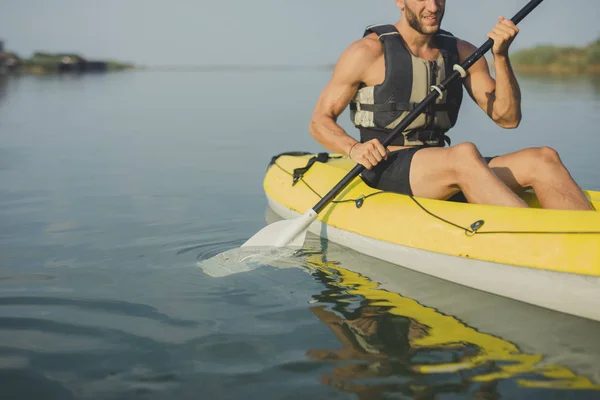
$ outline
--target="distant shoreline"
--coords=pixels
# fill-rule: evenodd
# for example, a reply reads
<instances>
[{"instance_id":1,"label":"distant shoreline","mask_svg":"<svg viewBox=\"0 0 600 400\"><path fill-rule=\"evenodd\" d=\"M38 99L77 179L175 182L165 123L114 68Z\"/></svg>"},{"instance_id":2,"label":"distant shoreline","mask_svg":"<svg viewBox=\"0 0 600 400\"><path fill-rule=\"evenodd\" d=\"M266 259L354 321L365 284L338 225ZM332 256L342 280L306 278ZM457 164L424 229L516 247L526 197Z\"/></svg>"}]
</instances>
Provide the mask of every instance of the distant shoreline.
<instances>
[{"instance_id":1,"label":"distant shoreline","mask_svg":"<svg viewBox=\"0 0 600 400\"><path fill-rule=\"evenodd\" d=\"M121 71L134 69L138 68L133 64L112 60L91 60L79 54L69 53L58 53L36 52L29 58L22 58L17 53L4 50L4 42L0 39L0 75L15 74L34 74L73 73L104 72Z\"/></svg>"},{"instance_id":2,"label":"distant shoreline","mask_svg":"<svg viewBox=\"0 0 600 400\"><path fill-rule=\"evenodd\" d=\"M553 74L600 74L600 38L584 47L566 47L547 45L536 46L536 47L515 52L510 57L512 64L516 71L531 72L541 72Z\"/></svg>"},{"instance_id":3,"label":"distant shoreline","mask_svg":"<svg viewBox=\"0 0 600 400\"><path fill-rule=\"evenodd\" d=\"M77 54L57 54L41 53L37 52L31 58L18 61L16 70L20 73L33 74L66 73L67 72L83 73L90 72L106 72L121 71L135 69L136 65L110 60L89 60Z\"/></svg>"},{"instance_id":4,"label":"distant shoreline","mask_svg":"<svg viewBox=\"0 0 600 400\"><path fill-rule=\"evenodd\" d=\"M334 69L335 64L297 65L247 65L225 64L183 65L159 65L141 66L130 63L112 60L89 60L79 54L63 53L52 53L36 52L29 58L22 58L13 52L4 51L3 43L0 39L0 75L13 73L37 75L70 72L80 73L93 72L106 72L136 70L159 71L200 72L237 72L270 71L329 70ZM587 74L600 74L600 37L594 42L582 47L573 47L542 45L514 52L510 56L512 65L516 72L531 73L542 73L568 75ZM493 60L489 65L493 71Z\"/></svg>"},{"instance_id":5,"label":"distant shoreline","mask_svg":"<svg viewBox=\"0 0 600 400\"><path fill-rule=\"evenodd\" d=\"M600 74L600 65L596 65L585 68L581 68L562 66L555 66L551 65L547 66L523 65L519 65L515 67L515 70L519 72L530 73L537 73L560 74L576 75L581 74Z\"/></svg>"}]
</instances>

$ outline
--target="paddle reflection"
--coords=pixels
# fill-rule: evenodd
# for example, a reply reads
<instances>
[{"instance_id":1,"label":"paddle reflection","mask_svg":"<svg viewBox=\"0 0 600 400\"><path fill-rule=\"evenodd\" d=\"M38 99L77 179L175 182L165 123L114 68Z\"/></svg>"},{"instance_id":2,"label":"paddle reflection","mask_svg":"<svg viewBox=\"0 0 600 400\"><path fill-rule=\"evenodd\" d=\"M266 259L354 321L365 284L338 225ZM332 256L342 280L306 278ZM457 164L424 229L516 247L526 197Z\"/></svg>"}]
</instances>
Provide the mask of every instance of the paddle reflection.
<instances>
[{"instance_id":1,"label":"paddle reflection","mask_svg":"<svg viewBox=\"0 0 600 400\"><path fill-rule=\"evenodd\" d=\"M326 286L326 290L314 297L318 304L311 308L312 313L330 329L342 345L338 348L314 348L306 353L310 359L331 363L330 371L321 375L321 383L357 394L359 398L370 399L394 394L425 399L439 393L463 393L472 398L497 398L518 391L520 395L555 395L557 389L577 389L577 394L584 395L596 394L600 386L560 365L542 365L543 356L523 353L515 345L500 338L477 331L458 320L397 294L380 289L377 284L355 273L345 270L334 263L323 260L323 255L314 255L309 263L316 269L314 276Z\"/></svg>"}]
</instances>

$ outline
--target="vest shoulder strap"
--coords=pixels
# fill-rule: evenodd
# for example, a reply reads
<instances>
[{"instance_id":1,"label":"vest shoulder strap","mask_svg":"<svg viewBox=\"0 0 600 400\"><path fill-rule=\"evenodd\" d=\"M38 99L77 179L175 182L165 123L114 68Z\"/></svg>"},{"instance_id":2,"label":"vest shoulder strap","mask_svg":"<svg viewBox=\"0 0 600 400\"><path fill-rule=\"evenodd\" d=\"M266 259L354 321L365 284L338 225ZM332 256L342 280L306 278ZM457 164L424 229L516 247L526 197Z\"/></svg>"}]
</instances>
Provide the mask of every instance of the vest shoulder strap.
<instances>
[{"instance_id":1,"label":"vest shoulder strap","mask_svg":"<svg viewBox=\"0 0 600 400\"><path fill-rule=\"evenodd\" d=\"M375 24L373 25L369 25L365 30L363 36L364 37L372 33L376 33L381 40L386 36L400 35L400 34L396 27L392 24ZM454 36L451 32L445 30L439 29L436 36L446 43L456 43L458 38Z\"/></svg>"},{"instance_id":2,"label":"vest shoulder strap","mask_svg":"<svg viewBox=\"0 0 600 400\"><path fill-rule=\"evenodd\" d=\"M377 34L379 39L382 43L387 43L396 51L406 51L406 49L400 34L396 27L391 24L378 24L368 26L364 31L363 38L372 33ZM440 29L436 34L436 37L440 44L440 49L446 58L456 63L458 55L458 46L457 44L458 38L448 31Z\"/></svg>"},{"instance_id":3,"label":"vest shoulder strap","mask_svg":"<svg viewBox=\"0 0 600 400\"><path fill-rule=\"evenodd\" d=\"M448 38L453 40L457 40L457 37L456 37L451 33L448 31L444 31L446 30L439 29L437 33L436 34L437 37Z\"/></svg>"},{"instance_id":4,"label":"vest shoulder strap","mask_svg":"<svg viewBox=\"0 0 600 400\"><path fill-rule=\"evenodd\" d=\"M439 30L436 37L440 46L440 51L454 63L457 63L458 57L458 38L453 35L449 32L441 30Z\"/></svg>"},{"instance_id":5,"label":"vest shoulder strap","mask_svg":"<svg viewBox=\"0 0 600 400\"><path fill-rule=\"evenodd\" d=\"M398 36L400 35L397 29L394 25L390 24L379 24L377 25L371 25L367 27L362 37L364 37L372 33L377 34L379 38L382 42L389 36Z\"/></svg>"},{"instance_id":6,"label":"vest shoulder strap","mask_svg":"<svg viewBox=\"0 0 600 400\"><path fill-rule=\"evenodd\" d=\"M375 98L384 98L381 103L394 103L393 110L389 110L388 117L397 117L401 115L403 111L394 107L399 104L403 108L408 108L403 106L404 105L411 107L410 101L413 85L413 64L412 57L405 45L401 35L395 26L391 24L383 24L381 25L372 25L366 28L365 36L371 33L377 34L382 45L384 54L385 70L385 77L384 82L380 85L375 86L374 91Z\"/></svg>"}]
</instances>

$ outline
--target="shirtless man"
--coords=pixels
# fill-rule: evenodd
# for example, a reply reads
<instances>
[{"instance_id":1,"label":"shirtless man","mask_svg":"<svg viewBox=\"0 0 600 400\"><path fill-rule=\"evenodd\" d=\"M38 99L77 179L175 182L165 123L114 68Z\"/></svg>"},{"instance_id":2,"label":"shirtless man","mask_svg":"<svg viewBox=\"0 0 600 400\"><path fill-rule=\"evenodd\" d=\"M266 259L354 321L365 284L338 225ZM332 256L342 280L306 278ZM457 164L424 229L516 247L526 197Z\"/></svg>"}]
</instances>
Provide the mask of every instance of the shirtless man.
<instances>
[{"instance_id":1,"label":"shirtless man","mask_svg":"<svg viewBox=\"0 0 600 400\"><path fill-rule=\"evenodd\" d=\"M446 200L461 191L470 203L518 207L528 207L518 194L527 188L533 188L543 209L593 210L585 195L562 163L556 151L548 147L530 148L492 158L484 158L473 143L444 147L448 138L445 134L455 124L463 93L460 81L451 86L437 102L418 118L385 149L380 142L429 92L430 86L438 84L453 71L453 65L462 63L476 50L475 46L440 29L445 9L446 0L394 0L401 11L401 19L395 24L369 27L363 38L352 43L342 54L334 70L332 78L320 96L310 123L309 131L316 140L330 151L344 154L364 166L363 179L370 185L377 188L420 197ZM496 74L495 80L491 77L486 60L482 58L471 67L462 83L470 96L498 126L508 129L515 129L521 121L521 99L520 90L509 61L508 50L519 30L511 20L500 17L498 23L487 36L494 40L493 52ZM352 121L360 130L361 142L348 135L336 122L338 117L350 103Z\"/></svg>"}]
</instances>

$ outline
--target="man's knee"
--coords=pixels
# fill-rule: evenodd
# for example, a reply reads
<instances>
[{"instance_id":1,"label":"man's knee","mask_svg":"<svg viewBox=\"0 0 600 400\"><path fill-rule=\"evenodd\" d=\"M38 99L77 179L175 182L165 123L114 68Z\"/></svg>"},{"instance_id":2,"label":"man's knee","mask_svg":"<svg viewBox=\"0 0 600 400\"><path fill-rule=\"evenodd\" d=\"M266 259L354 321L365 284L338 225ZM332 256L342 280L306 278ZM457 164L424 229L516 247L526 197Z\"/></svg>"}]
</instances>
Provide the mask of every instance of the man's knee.
<instances>
[{"instance_id":1,"label":"man's knee","mask_svg":"<svg viewBox=\"0 0 600 400\"><path fill-rule=\"evenodd\" d=\"M483 157L476 146L470 142L464 142L452 147L452 166L454 171L459 174L462 172L468 172L479 166L485 167L485 162Z\"/></svg>"},{"instance_id":2,"label":"man's knee","mask_svg":"<svg viewBox=\"0 0 600 400\"><path fill-rule=\"evenodd\" d=\"M562 162L557 151L552 148L547 146L530 148L525 151L526 158L524 161L530 165L530 170L538 174L546 172L550 172L562 166Z\"/></svg>"},{"instance_id":3,"label":"man's knee","mask_svg":"<svg viewBox=\"0 0 600 400\"><path fill-rule=\"evenodd\" d=\"M525 162L528 166L529 176L528 180L534 182L545 182L554 178L558 169L564 168L563 164L557 151L547 146L531 148L526 150L527 158Z\"/></svg>"},{"instance_id":4,"label":"man's knee","mask_svg":"<svg viewBox=\"0 0 600 400\"><path fill-rule=\"evenodd\" d=\"M469 142L465 142L456 145L452 147L452 151L454 158L461 160L467 160L480 159L482 156L475 144Z\"/></svg>"},{"instance_id":5,"label":"man's knee","mask_svg":"<svg viewBox=\"0 0 600 400\"><path fill-rule=\"evenodd\" d=\"M557 151L550 147L545 146L536 149L536 157L537 161L546 164L554 165L561 164L560 156Z\"/></svg>"}]
</instances>

